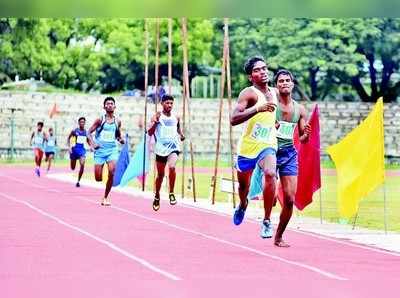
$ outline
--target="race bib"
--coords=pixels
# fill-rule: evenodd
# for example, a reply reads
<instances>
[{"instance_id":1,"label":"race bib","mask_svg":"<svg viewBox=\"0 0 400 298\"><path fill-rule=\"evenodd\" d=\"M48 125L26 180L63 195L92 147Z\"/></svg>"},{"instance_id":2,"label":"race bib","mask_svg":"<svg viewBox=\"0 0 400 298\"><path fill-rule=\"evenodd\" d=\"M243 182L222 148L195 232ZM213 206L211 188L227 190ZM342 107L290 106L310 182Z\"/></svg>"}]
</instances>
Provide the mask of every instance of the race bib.
<instances>
[{"instance_id":1,"label":"race bib","mask_svg":"<svg viewBox=\"0 0 400 298\"><path fill-rule=\"evenodd\" d=\"M102 140L106 142L111 142L115 141L115 132L113 131L104 131L104 129L101 133L101 140Z\"/></svg>"},{"instance_id":2,"label":"race bib","mask_svg":"<svg viewBox=\"0 0 400 298\"><path fill-rule=\"evenodd\" d=\"M269 139L270 139L271 131L272 127L265 127L258 123L256 123L253 128L251 135L251 137L257 141L261 142L268 143Z\"/></svg>"},{"instance_id":3,"label":"race bib","mask_svg":"<svg viewBox=\"0 0 400 298\"><path fill-rule=\"evenodd\" d=\"M86 136L79 136L81 135L77 136L77 138L76 143L79 144L84 144L87 138Z\"/></svg>"},{"instance_id":4,"label":"race bib","mask_svg":"<svg viewBox=\"0 0 400 298\"><path fill-rule=\"evenodd\" d=\"M284 121L279 121L280 125L277 131L277 137L283 139L292 140L293 138L295 127L296 127L296 123L292 123Z\"/></svg>"},{"instance_id":5,"label":"race bib","mask_svg":"<svg viewBox=\"0 0 400 298\"><path fill-rule=\"evenodd\" d=\"M56 146L55 145L55 141L52 139L47 141L47 146L52 147Z\"/></svg>"}]
</instances>

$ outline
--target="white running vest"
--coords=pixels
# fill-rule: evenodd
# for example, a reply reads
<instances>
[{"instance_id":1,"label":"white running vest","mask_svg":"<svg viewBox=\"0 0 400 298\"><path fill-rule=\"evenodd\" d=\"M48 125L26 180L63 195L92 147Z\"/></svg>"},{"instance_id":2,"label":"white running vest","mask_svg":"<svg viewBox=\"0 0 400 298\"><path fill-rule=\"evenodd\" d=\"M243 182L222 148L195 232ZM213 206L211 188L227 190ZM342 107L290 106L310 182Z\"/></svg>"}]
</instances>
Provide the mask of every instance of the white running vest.
<instances>
[{"instance_id":1,"label":"white running vest","mask_svg":"<svg viewBox=\"0 0 400 298\"><path fill-rule=\"evenodd\" d=\"M180 139L177 130L178 123L178 119L175 115L171 114L171 116L167 116L162 113L161 114L159 121L154 134L156 143L155 148L155 153L160 156L166 156L170 155L174 151L180 151L180 147L179 142Z\"/></svg>"}]
</instances>

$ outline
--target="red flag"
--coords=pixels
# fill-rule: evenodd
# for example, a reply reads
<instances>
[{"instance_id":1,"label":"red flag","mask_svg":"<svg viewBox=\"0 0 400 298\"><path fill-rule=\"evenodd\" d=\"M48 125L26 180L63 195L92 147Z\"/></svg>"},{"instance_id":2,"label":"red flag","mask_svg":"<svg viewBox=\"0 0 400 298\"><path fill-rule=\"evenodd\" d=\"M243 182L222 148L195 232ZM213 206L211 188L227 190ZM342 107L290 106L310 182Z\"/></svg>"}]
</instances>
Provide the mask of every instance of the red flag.
<instances>
[{"instance_id":1,"label":"red flag","mask_svg":"<svg viewBox=\"0 0 400 298\"><path fill-rule=\"evenodd\" d=\"M51 118L55 115L60 112L57 108L57 104L55 102L52 108L49 113L49 117Z\"/></svg>"},{"instance_id":2,"label":"red flag","mask_svg":"<svg viewBox=\"0 0 400 298\"><path fill-rule=\"evenodd\" d=\"M321 186L320 150L320 138L319 115L319 110L317 105L315 105L309 121L311 128L311 134L307 143L300 143L298 154L298 168L299 168L297 189L294 204L299 210L303 210L306 206L312 202L313 193L318 190Z\"/></svg>"}]
</instances>

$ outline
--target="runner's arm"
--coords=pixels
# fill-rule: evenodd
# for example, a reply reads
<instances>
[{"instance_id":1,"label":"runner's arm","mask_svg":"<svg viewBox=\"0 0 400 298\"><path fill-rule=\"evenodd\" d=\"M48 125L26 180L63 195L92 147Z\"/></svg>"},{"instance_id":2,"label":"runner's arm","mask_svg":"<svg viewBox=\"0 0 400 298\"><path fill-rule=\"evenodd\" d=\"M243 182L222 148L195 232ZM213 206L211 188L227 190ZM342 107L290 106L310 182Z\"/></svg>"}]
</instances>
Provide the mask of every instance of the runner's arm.
<instances>
[{"instance_id":1,"label":"runner's arm","mask_svg":"<svg viewBox=\"0 0 400 298\"><path fill-rule=\"evenodd\" d=\"M33 131L30 139L30 146L32 146L32 141L34 137L34 135L35 134Z\"/></svg>"},{"instance_id":2,"label":"runner's arm","mask_svg":"<svg viewBox=\"0 0 400 298\"><path fill-rule=\"evenodd\" d=\"M230 118L231 125L234 126L242 123L246 121L255 115L260 112L275 112L276 104L269 102L263 104L259 106L256 106L257 98L257 94L253 91L248 88L244 90L239 94L238 101L234 109Z\"/></svg>"},{"instance_id":3,"label":"runner's arm","mask_svg":"<svg viewBox=\"0 0 400 298\"><path fill-rule=\"evenodd\" d=\"M180 124L180 119L181 118L177 117L178 122L177 123L177 132L180 136L180 140L183 141L185 140L185 137L183 133L182 132Z\"/></svg>"},{"instance_id":4,"label":"runner's arm","mask_svg":"<svg viewBox=\"0 0 400 298\"><path fill-rule=\"evenodd\" d=\"M309 123L307 122L306 121L307 117L307 113L305 107L302 105L301 104L299 108L300 112L300 116L298 122L299 135L299 139L301 143L304 143L308 142L310 134L311 134L311 127Z\"/></svg>"},{"instance_id":5,"label":"runner's arm","mask_svg":"<svg viewBox=\"0 0 400 298\"><path fill-rule=\"evenodd\" d=\"M123 138L121 136L121 127L122 123L120 119L118 119L118 128L119 134L116 139L117 139L117 141L121 144L125 144L125 142Z\"/></svg>"},{"instance_id":6,"label":"runner's arm","mask_svg":"<svg viewBox=\"0 0 400 298\"><path fill-rule=\"evenodd\" d=\"M160 119L161 114L162 113L158 112L152 117L151 121L150 126L148 130L149 137L150 135L151 137L154 133L159 122L159 117Z\"/></svg>"},{"instance_id":7,"label":"runner's arm","mask_svg":"<svg viewBox=\"0 0 400 298\"><path fill-rule=\"evenodd\" d=\"M69 149L71 149L70 139L74 136L74 130L72 130L69 135L67 139L67 144Z\"/></svg>"},{"instance_id":8,"label":"runner's arm","mask_svg":"<svg viewBox=\"0 0 400 298\"><path fill-rule=\"evenodd\" d=\"M88 132L87 137L89 141L89 145L90 145L92 149L95 149L99 147L99 145L95 143L92 137L92 133L101 125L102 120L99 118L97 118L94 122L92 126L90 128Z\"/></svg>"}]
</instances>

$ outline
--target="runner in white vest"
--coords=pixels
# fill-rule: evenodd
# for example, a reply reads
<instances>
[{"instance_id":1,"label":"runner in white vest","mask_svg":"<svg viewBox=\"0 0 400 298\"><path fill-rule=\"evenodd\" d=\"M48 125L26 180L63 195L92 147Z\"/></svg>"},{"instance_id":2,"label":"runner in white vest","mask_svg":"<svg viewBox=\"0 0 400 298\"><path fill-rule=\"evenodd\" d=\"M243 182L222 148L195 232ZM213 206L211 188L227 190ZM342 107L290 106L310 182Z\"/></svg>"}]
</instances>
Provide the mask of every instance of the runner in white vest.
<instances>
[{"instance_id":1,"label":"runner in white vest","mask_svg":"<svg viewBox=\"0 0 400 298\"><path fill-rule=\"evenodd\" d=\"M47 172L49 172L51 167L52 162L54 159L57 143L56 137L55 137L54 133L53 128L50 127L48 130L49 134L46 141L45 146L45 161L48 163Z\"/></svg>"},{"instance_id":2,"label":"runner in white vest","mask_svg":"<svg viewBox=\"0 0 400 298\"><path fill-rule=\"evenodd\" d=\"M171 112L173 107L174 99L171 95L164 95L161 100L162 112L158 112L153 116L148 133L150 136L154 135L156 144L155 147L157 174L155 185L155 195L153 203L153 210L158 211L160 207L160 190L165 173L165 167L168 162L169 174L169 198L171 206L176 204L176 199L174 193L174 189L176 174L175 167L178 156L180 152L180 142L185 139L180 127L180 119Z\"/></svg>"}]
</instances>

